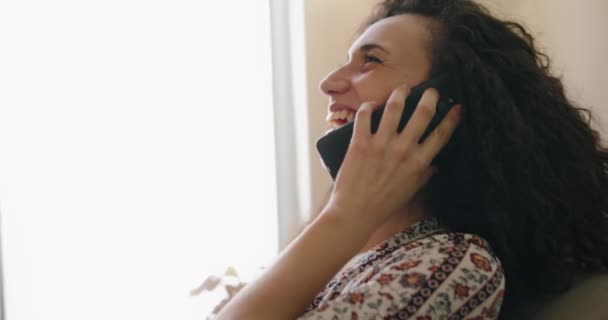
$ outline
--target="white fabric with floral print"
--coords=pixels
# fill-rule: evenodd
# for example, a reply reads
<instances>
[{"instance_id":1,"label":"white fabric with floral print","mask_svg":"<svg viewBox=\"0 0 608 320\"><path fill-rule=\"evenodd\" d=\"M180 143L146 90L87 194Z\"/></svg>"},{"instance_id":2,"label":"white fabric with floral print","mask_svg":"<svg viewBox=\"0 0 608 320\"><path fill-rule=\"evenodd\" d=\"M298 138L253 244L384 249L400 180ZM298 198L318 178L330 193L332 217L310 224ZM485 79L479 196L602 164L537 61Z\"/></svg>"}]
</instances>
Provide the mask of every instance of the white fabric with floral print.
<instances>
[{"instance_id":1,"label":"white fabric with floral print","mask_svg":"<svg viewBox=\"0 0 608 320\"><path fill-rule=\"evenodd\" d=\"M501 264L485 240L475 235L451 232L439 226L435 218L418 222L370 250L354 257L327 285L317 296L299 320L376 319L414 319L419 320L442 319L497 319L505 289L505 281Z\"/></svg>"}]
</instances>

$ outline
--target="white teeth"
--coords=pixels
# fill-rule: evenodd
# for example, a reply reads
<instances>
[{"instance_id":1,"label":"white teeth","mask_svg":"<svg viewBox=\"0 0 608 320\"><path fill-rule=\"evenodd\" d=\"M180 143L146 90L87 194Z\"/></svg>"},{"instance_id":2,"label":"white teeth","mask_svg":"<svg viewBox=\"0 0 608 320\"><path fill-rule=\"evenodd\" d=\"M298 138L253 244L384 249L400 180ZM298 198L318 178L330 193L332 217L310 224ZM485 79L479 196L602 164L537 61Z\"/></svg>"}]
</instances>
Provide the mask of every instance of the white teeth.
<instances>
[{"instance_id":1,"label":"white teeth","mask_svg":"<svg viewBox=\"0 0 608 320\"><path fill-rule=\"evenodd\" d=\"M337 120L339 119L344 120L351 121L355 118L355 113L349 110L343 109L329 114L328 115L327 120L331 121L332 120Z\"/></svg>"}]
</instances>

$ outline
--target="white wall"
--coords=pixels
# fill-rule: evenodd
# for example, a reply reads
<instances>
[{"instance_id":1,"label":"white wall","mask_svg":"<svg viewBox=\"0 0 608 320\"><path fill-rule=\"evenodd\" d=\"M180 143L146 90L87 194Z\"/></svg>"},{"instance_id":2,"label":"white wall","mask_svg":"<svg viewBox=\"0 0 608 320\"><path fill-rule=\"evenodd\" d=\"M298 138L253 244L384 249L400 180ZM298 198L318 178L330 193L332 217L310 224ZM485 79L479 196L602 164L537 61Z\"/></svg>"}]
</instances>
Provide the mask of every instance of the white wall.
<instances>
[{"instance_id":1,"label":"white wall","mask_svg":"<svg viewBox=\"0 0 608 320\"><path fill-rule=\"evenodd\" d=\"M348 49L360 24L370 12L372 7L378 1L374 0L359 0L355 1L349 0L304 0L305 8L307 77L309 133L310 141L309 148L310 152L311 200L311 209L313 214L322 203L331 186L331 178L322 166L315 145L316 141L330 128L325 121L329 100L319 91L319 84L323 77L341 63L345 61Z\"/></svg>"},{"instance_id":2,"label":"white wall","mask_svg":"<svg viewBox=\"0 0 608 320\"><path fill-rule=\"evenodd\" d=\"M540 46L552 58L553 71L562 76L569 96L573 100L579 102L581 106L588 107L598 116L598 120L608 119L608 65L606 59L608 52L608 0L581 0L577 1L557 0L539 0L531 1L513 0L509 1L499 0L485 0L489 7L495 9L501 16L523 23L536 38Z\"/></svg>"},{"instance_id":3,"label":"white wall","mask_svg":"<svg viewBox=\"0 0 608 320\"><path fill-rule=\"evenodd\" d=\"M608 0L582 0L578 1L554 0L537 0L533 1L513 0L480 0L500 16L511 18L524 23L537 38L540 45L553 60L554 70L562 75L570 97L584 106L589 107L600 117L608 119L608 105L603 101L608 101L608 66L604 58L608 55L608 19ZM344 61L346 53L355 32L361 22L379 0L304 0L305 8L307 71L308 113L310 145L311 207L314 212L321 205L331 185L331 180L325 170L321 165L314 145L316 141L328 128L324 120L328 100L319 92L318 85L321 79L339 63Z\"/></svg>"}]
</instances>

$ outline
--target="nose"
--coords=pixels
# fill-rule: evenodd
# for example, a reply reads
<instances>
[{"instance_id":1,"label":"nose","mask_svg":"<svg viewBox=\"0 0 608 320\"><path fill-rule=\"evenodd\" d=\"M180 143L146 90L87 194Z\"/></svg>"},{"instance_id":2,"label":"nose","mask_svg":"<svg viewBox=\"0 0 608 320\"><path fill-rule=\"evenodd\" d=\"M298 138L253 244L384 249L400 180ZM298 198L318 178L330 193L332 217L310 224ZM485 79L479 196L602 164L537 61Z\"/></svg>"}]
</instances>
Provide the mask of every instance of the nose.
<instances>
[{"instance_id":1,"label":"nose","mask_svg":"<svg viewBox=\"0 0 608 320\"><path fill-rule=\"evenodd\" d=\"M344 93L348 91L350 87L350 81L348 77L345 73L344 67L340 67L342 68L338 68L327 75L320 83L320 89L325 95L330 96L336 95Z\"/></svg>"}]
</instances>

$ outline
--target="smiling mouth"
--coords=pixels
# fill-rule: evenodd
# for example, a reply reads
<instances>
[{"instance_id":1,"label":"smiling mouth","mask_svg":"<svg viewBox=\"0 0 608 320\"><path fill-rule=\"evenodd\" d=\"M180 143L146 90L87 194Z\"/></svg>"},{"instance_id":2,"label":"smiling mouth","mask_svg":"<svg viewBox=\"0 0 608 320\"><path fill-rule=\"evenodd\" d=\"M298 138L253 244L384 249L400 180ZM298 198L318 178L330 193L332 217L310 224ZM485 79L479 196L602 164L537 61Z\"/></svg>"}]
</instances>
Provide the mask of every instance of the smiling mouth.
<instances>
[{"instance_id":1,"label":"smiling mouth","mask_svg":"<svg viewBox=\"0 0 608 320\"><path fill-rule=\"evenodd\" d=\"M327 121L332 127L337 128L342 126L350 122L354 121L355 115L355 113L347 110L341 110L339 111L330 113L327 117Z\"/></svg>"}]
</instances>

